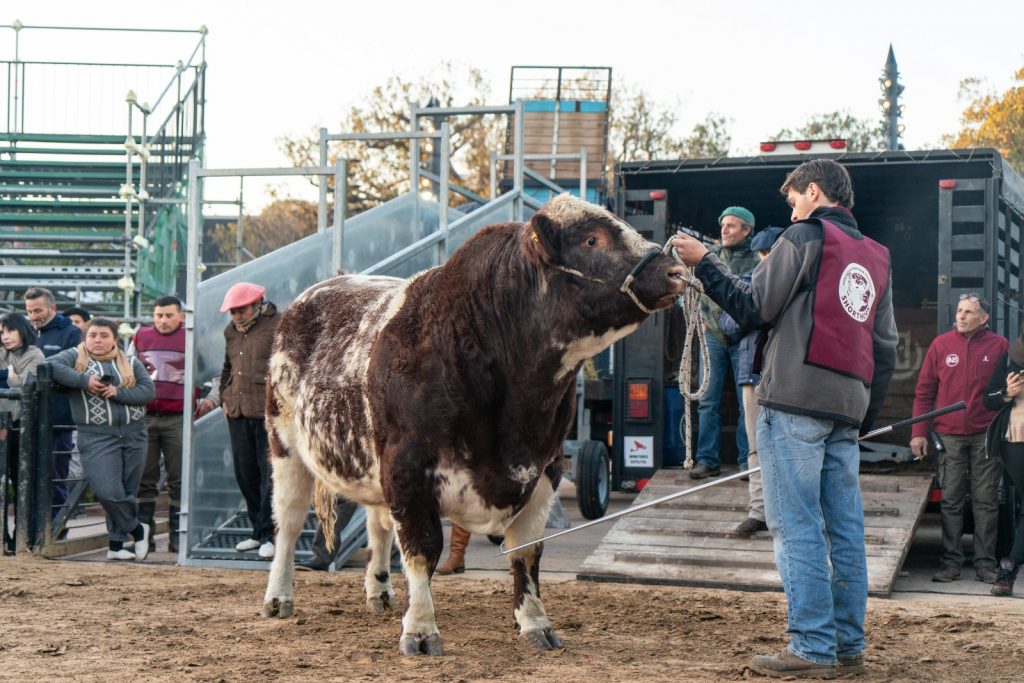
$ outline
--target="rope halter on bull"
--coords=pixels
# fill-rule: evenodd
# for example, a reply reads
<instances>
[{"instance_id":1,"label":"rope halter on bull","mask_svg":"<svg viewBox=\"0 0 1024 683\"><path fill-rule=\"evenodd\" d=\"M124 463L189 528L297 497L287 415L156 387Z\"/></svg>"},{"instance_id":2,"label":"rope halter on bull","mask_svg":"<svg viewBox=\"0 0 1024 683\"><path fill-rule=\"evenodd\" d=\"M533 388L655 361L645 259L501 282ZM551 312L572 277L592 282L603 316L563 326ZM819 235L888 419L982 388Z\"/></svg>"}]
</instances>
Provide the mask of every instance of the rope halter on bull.
<instances>
[{"instance_id":1,"label":"rope halter on bull","mask_svg":"<svg viewBox=\"0 0 1024 683\"><path fill-rule=\"evenodd\" d=\"M670 237L662 249L652 249L629 273L619 288L620 292L627 294L638 307L647 314L656 313L641 302L631 287L638 274L660 254L671 255L685 270L682 279L688 285L681 296L685 325L684 345L678 376L679 389L684 398L685 408L685 456L684 469L693 468L691 402L704 396L710 382L710 361L707 343L703 330L703 321L701 311L701 299L704 292L702 283L693 274L691 269L685 265L672 247ZM692 345L695 337L698 341L702 362L703 373L697 391L692 391ZM554 268L583 279L603 284L605 281L588 276L577 270L555 264Z\"/></svg>"}]
</instances>

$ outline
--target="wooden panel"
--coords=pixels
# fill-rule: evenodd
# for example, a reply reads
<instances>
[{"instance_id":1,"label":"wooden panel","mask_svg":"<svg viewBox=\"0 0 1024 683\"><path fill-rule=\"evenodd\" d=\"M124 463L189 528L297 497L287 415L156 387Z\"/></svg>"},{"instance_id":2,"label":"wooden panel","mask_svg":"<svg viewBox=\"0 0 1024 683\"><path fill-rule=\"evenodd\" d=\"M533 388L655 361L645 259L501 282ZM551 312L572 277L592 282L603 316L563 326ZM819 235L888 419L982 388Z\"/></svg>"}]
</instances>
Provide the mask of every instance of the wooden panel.
<instances>
[{"instance_id":1,"label":"wooden panel","mask_svg":"<svg viewBox=\"0 0 1024 683\"><path fill-rule=\"evenodd\" d=\"M578 579L593 580L668 583L752 590L781 590L781 582L774 566L774 542L766 531L748 537L735 534L734 529L746 516L747 488L745 482L733 481L619 519L580 568ZM919 474L906 476L862 475L861 483L865 512L865 534L870 594L888 597L909 547L918 520L926 502L932 476ZM681 470L659 471L636 500L637 505L697 484Z\"/></svg>"}]
</instances>

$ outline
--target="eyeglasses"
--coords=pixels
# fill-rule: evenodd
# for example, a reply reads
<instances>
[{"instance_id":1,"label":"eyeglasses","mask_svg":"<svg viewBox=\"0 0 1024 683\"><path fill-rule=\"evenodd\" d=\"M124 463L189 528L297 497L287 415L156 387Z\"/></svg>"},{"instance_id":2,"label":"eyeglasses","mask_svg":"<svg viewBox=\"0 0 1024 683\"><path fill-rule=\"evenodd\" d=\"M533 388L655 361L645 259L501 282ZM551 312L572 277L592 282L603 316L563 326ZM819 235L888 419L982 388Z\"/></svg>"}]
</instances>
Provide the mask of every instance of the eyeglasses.
<instances>
[{"instance_id":1,"label":"eyeglasses","mask_svg":"<svg viewBox=\"0 0 1024 683\"><path fill-rule=\"evenodd\" d=\"M974 303L978 303L984 312L989 313L990 307L987 301L977 294L973 293L962 293L959 298L960 301L968 301Z\"/></svg>"}]
</instances>

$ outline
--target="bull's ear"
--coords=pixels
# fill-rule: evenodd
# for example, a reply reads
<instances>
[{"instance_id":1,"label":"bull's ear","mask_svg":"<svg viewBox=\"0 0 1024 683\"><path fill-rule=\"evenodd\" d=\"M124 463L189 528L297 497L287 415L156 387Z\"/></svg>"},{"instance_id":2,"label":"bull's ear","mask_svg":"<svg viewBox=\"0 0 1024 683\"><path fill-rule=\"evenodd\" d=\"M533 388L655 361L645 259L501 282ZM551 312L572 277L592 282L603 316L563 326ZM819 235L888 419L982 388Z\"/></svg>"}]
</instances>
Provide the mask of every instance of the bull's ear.
<instances>
[{"instance_id":1,"label":"bull's ear","mask_svg":"<svg viewBox=\"0 0 1024 683\"><path fill-rule=\"evenodd\" d=\"M556 261L560 252L561 232L557 224L541 211L533 215L526 225L526 246L527 252L535 256L539 261L546 262Z\"/></svg>"}]
</instances>

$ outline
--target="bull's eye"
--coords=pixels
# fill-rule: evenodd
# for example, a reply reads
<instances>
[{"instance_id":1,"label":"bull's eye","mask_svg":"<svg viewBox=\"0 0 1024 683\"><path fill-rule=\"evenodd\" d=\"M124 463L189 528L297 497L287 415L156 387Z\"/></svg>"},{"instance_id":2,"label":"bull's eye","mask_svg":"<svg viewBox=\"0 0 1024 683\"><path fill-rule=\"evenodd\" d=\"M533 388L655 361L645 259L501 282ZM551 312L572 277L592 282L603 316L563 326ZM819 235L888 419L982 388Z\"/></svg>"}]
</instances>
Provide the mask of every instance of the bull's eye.
<instances>
[{"instance_id":1,"label":"bull's eye","mask_svg":"<svg viewBox=\"0 0 1024 683\"><path fill-rule=\"evenodd\" d=\"M597 245L597 238L593 236L590 236L586 241L586 245L590 247L593 247Z\"/></svg>"}]
</instances>

